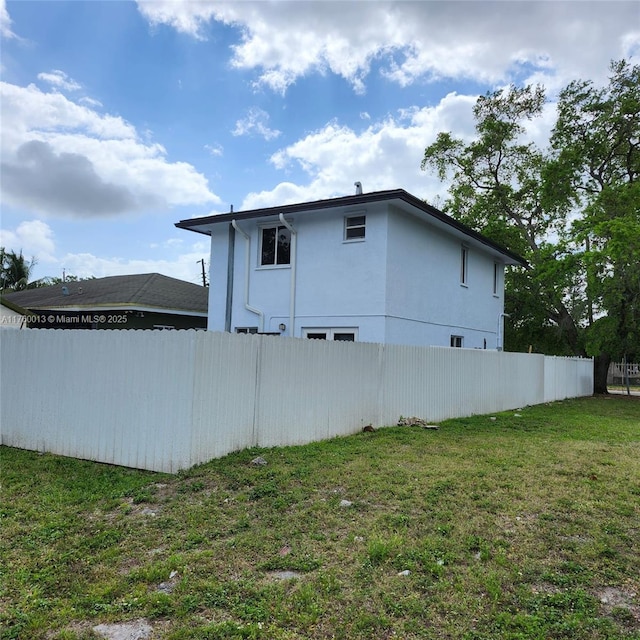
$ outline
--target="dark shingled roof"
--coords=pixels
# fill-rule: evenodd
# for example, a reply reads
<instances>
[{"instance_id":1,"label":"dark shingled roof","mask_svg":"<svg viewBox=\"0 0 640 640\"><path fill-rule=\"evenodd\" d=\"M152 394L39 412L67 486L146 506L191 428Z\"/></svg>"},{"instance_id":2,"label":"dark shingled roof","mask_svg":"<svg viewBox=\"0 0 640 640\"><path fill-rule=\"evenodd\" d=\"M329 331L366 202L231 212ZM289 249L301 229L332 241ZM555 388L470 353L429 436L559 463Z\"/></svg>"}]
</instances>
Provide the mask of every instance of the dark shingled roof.
<instances>
[{"instance_id":1,"label":"dark shingled roof","mask_svg":"<svg viewBox=\"0 0 640 640\"><path fill-rule=\"evenodd\" d=\"M6 299L4 295L0 297L0 305L4 306L9 309L13 311L22 315L28 315L29 313L28 309L26 309Z\"/></svg>"},{"instance_id":2,"label":"dark shingled roof","mask_svg":"<svg viewBox=\"0 0 640 640\"><path fill-rule=\"evenodd\" d=\"M4 296L8 301L29 309L93 308L156 308L178 313L183 312L207 314L208 304L208 288L155 273L115 276L67 283L9 293Z\"/></svg>"},{"instance_id":3,"label":"dark shingled roof","mask_svg":"<svg viewBox=\"0 0 640 640\"><path fill-rule=\"evenodd\" d=\"M402 189L395 189L340 197L322 200L257 209L239 212L220 213L204 217L181 220L175 224L176 227L193 231L207 235L211 235L211 225L227 222L276 216L280 213L286 215L298 213L311 214L322 214L322 212L333 208L358 206L379 202L387 202L418 215L424 220L434 222L445 228L449 228L504 256L506 264L526 266L526 261L520 256L493 241Z\"/></svg>"}]
</instances>

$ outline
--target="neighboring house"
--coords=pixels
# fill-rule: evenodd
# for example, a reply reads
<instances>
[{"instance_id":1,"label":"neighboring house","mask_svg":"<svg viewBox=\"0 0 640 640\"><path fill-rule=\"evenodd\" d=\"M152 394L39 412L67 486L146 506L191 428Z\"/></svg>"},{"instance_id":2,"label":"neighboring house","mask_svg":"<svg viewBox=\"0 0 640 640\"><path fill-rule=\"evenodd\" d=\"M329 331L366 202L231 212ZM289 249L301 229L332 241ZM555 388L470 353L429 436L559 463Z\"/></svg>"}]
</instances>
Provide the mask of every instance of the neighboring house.
<instances>
[{"instance_id":1,"label":"neighboring house","mask_svg":"<svg viewBox=\"0 0 640 640\"><path fill-rule=\"evenodd\" d=\"M27 324L27 319L29 314L28 310L25 309L16 304L12 303L3 296L0 296L0 328L23 329Z\"/></svg>"},{"instance_id":2,"label":"neighboring house","mask_svg":"<svg viewBox=\"0 0 640 640\"><path fill-rule=\"evenodd\" d=\"M29 310L29 328L105 329L205 329L207 324L207 309L208 289L202 286L158 274L148 274L116 276L72 282L14 292L5 296L10 303L18 304Z\"/></svg>"},{"instance_id":3,"label":"neighboring house","mask_svg":"<svg viewBox=\"0 0 640 640\"><path fill-rule=\"evenodd\" d=\"M285 336L414 345L436 345L475 348L501 349L504 314L504 265L525 265L523 259L401 189L363 194L358 182L356 195L298 204L222 214L180 221L175 226L211 236L211 248L208 329L218 331L278 333Z\"/></svg>"}]
</instances>

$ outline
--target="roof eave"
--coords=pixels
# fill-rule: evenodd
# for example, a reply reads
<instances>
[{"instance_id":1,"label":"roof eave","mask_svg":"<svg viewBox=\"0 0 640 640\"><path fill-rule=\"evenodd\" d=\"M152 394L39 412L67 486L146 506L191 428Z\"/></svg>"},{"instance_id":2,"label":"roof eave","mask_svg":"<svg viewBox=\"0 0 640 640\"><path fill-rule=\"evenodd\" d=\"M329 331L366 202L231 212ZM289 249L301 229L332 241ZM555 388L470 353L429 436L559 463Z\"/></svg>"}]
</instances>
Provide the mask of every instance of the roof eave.
<instances>
[{"instance_id":1,"label":"roof eave","mask_svg":"<svg viewBox=\"0 0 640 640\"><path fill-rule=\"evenodd\" d=\"M520 256L503 247L413 195L402 189L396 189L308 202L257 209L240 212L232 212L219 214L198 218L187 219L174 223L176 227L211 236L211 226L235 220L239 221L273 216L280 213L287 215L295 213L351 206L357 206L375 202L399 200L417 209L424 214L432 217L450 227L477 241L505 257L505 264L527 267L527 262Z\"/></svg>"}]
</instances>

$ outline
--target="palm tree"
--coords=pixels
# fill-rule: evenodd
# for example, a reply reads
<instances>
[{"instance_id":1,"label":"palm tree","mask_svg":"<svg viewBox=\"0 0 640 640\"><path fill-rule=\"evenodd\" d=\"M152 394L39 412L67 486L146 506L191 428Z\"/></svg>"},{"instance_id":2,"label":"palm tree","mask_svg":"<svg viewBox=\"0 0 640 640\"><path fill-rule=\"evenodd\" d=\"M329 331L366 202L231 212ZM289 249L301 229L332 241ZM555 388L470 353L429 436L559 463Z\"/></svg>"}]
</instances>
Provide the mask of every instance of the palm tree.
<instances>
[{"instance_id":1,"label":"palm tree","mask_svg":"<svg viewBox=\"0 0 640 640\"><path fill-rule=\"evenodd\" d=\"M25 259L21 250L18 254L14 251L6 251L4 247L0 247L0 262L1 266L0 275L2 290L8 289L14 291L19 291L28 288L30 276L36 264L35 258L32 258L30 262Z\"/></svg>"}]
</instances>

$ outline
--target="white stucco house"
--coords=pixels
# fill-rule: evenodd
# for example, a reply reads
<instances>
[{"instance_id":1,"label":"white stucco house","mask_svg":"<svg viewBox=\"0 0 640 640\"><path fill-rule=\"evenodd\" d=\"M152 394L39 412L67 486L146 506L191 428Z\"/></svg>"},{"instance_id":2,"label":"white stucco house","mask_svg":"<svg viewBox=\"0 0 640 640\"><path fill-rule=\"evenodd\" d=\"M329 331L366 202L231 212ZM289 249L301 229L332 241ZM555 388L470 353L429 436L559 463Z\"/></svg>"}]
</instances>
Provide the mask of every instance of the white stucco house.
<instances>
[{"instance_id":1,"label":"white stucco house","mask_svg":"<svg viewBox=\"0 0 640 640\"><path fill-rule=\"evenodd\" d=\"M208 330L244 333L273 333L294 337L416 345L432 345L495 349L501 349L504 317L504 265L525 265L523 259L401 189L363 193L359 182L355 195L184 220L175 226L211 236Z\"/></svg>"}]
</instances>

